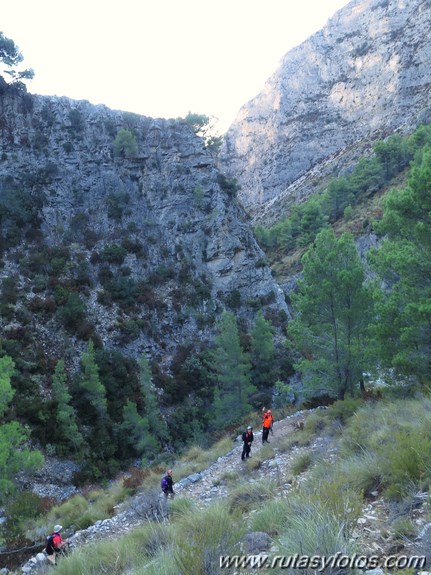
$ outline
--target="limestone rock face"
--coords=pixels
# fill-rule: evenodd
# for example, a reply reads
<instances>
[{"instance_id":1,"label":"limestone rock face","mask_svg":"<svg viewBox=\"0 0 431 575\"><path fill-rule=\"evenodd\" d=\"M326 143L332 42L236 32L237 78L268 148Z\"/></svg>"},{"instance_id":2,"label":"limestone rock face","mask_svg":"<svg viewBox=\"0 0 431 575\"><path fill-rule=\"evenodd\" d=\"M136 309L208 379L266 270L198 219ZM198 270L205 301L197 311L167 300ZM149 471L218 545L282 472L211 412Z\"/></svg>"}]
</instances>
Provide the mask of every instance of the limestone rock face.
<instances>
[{"instance_id":1,"label":"limestone rock face","mask_svg":"<svg viewBox=\"0 0 431 575\"><path fill-rule=\"evenodd\" d=\"M120 347L132 356L143 351L169 355L180 342L210 339L217 318L230 300L234 301L239 315L251 319L260 300L277 312L286 309L284 298L251 231L245 212L234 197L220 186L220 174L203 142L184 121L152 119L70 99L19 94L4 90L0 97L0 199L15 197L23 204L25 235L17 246L10 247L11 224L8 209L3 202L4 263L0 276L17 276L20 291L28 300L55 297L58 306L59 285L77 291L87 307L88 318L107 347ZM33 323L43 340L52 341L58 326L55 316L44 316L43 321L35 313ZM35 257L46 248L66 248L67 256L58 270L53 270L48 251L47 261L35 264ZM126 137L126 151L116 148L121 130ZM33 262L25 273L20 264ZM130 327L126 338L122 328Z\"/></svg>"},{"instance_id":2,"label":"limestone rock face","mask_svg":"<svg viewBox=\"0 0 431 575\"><path fill-rule=\"evenodd\" d=\"M255 98L244 105L226 135L221 157L221 164L227 173L236 177L241 187L240 198L247 210L257 219L268 218L273 220L281 208L302 200L315 189L316 178L335 173L368 150L375 140L380 140L398 130L403 130L431 120L431 67L431 6L427 0L353 0L330 19L325 27L285 55L278 69Z\"/></svg>"}]
</instances>

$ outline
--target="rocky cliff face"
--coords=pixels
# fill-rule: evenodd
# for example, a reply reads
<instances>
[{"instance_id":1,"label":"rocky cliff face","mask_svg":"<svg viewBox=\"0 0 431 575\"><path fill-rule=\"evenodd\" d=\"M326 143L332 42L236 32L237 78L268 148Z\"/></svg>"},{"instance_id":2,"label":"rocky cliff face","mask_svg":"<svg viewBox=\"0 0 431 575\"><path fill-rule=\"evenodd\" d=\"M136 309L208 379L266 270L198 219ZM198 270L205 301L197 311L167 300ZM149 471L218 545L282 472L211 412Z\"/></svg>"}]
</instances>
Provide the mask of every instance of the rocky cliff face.
<instances>
[{"instance_id":1,"label":"rocky cliff face","mask_svg":"<svg viewBox=\"0 0 431 575\"><path fill-rule=\"evenodd\" d=\"M233 301L240 316L251 318L258 303L276 310L286 309L283 296L264 260L264 256L254 239L244 212L226 186L203 143L185 122L157 120L112 110L83 101L18 94L5 90L0 96L0 205L3 265L0 279L13 277L18 301L13 303L31 307L33 326L48 353L58 354L58 318L55 313L72 292L78 293L86 308L86 319L107 347L120 346L125 354L134 355L142 351L168 357L178 344L210 337L219 313ZM19 322L11 311L8 318L1 317L2 328L16 327ZM126 144L121 148L118 139L122 132Z\"/></svg>"},{"instance_id":2,"label":"rocky cliff face","mask_svg":"<svg viewBox=\"0 0 431 575\"><path fill-rule=\"evenodd\" d=\"M342 169L369 150L373 142L397 131L431 121L431 74L429 64L431 57L431 8L428 0L354 0L332 17L323 29L285 55L278 70L266 83L261 93L243 107L226 135L221 161L227 172L236 177L241 187L240 196L242 203L256 219L274 221L279 213L316 191L316 183Z\"/></svg>"}]
</instances>

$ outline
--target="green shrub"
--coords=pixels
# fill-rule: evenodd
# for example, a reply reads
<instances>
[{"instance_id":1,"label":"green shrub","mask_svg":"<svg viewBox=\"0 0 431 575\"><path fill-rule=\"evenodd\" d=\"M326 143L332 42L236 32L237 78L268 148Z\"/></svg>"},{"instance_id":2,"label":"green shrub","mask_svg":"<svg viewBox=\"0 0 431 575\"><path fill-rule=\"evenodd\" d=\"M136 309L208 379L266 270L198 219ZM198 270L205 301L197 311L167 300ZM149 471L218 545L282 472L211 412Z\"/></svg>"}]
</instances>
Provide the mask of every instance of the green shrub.
<instances>
[{"instance_id":1,"label":"green shrub","mask_svg":"<svg viewBox=\"0 0 431 575\"><path fill-rule=\"evenodd\" d=\"M132 278L121 276L113 278L106 286L107 293L109 293L111 299L117 303L122 309L132 309L136 306L138 295L138 283Z\"/></svg>"},{"instance_id":2,"label":"green shrub","mask_svg":"<svg viewBox=\"0 0 431 575\"><path fill-rule=\"evenodd\" d=\"M136 156L138 151L138 147L136 137L131 131L123 128L119 130L119 131L113 145L114 157L118 157L129 158Z\"/></svg>"},{"instance_id":3,"label":"green shrub","mask_svg":"<svg viewBox=\"0 0 431 575\"><path fill-rule=\"evenodd\" d=\"M259 469L263 462L273 458L275 454L274 448L271 445L265 444L257 451L252 449L252 457L246 460L246 467L249 471Z\"/></svg>"},{"instance_id":4,"label":"green shrub","mask_svg":"<svg viewBox=\"0 0 431 575\"><path fill-rule=\"evenodd\" d=\"M316 463L310 472L307 482L303 483L298 493L302 498L319 507L324 507L327 511L342 522L350 527L354 526L361 511L363 503L363 499L362 484L355 483L356 479L355 473L358 468L351 464L347 469L343 466L343 461L335 462L328 467L328 462L326 457ZM364 470L368 469L368 473L372 473L372 469L365 467L369 461L365 460L361 464Z\"/></svg>"},{"instance_id":5,"label":"green shrub","mask_svg":"<svg viewBox=\"0 0 431 575\"><path fill-rule=\"evenodd\" d=\"M34 528L38 532L42 531L48 533L52 528L52 524L61 523L65 529L72 527L78 529L88 527L88 524L81 523L81 519L88 507L88 501L80 494L72 497L68 500L61 504L53 507L48 514L41 522L37 522ZM43 524L42 530L38 529L38 525Z\"/></svg>"},{"instance_id":6,"label":"green shrub","mask_svg":"<svg viewBox=\"0 0 431 575\"><path fill-rule=\"evenodd\" d=\"M205 463L207 458L206 457L205 450L198 446L191 446L187 451L182 457L182 460L186 462L190 462L192 461L196 463Z\"/></svg>"},{"instance_id":7,"label":"green shrub","mask_svg":"<svg viewBox=\"0 0 431 575\"><path fill-rule=\"evenodd\" d=\"M15 312L15 306L8 304L0 304L0 316L8 322L9 322L13 319Z\"/></svg>"},{"instance_id":8,"label":"green shrub","mask_svg":"<svg viewBox=\"0 0 431 575\"><path fill-rule=\"evenodd\" d=\"M145 563L145 565L137 566L134 570L133 575L171 575L177 572L177 563L171 549L166 547L160 550L160 553L149 562Z\"/></svg>"},{"instance_id":9,"label":"green shrub","mask_svg":"<svg viewBox=\"0 0 431 575\"><path fill-rule=\"evenodd\" d=\"M122 481L115 481L108 490L99 489L90 491L85 495L78 494L59 505L53 506L46 516L32 523L29 528L28 533L34 537L40 537L49 532L54 524L59 523L63 525L65 529L77 530L86 528L98 521L112 517L115 506L123 501L129 492L127 488Z\"/></svg>"},{"instance_id":10,"label":"green shrub","mask_svg":"<svg viewBox=\"0 0 431 575\"><path fill-rule=\"evenodd\" d=\"M51 271L52 275L57 276L59 276L63 274L65 270L67 262L64 258L63 258L56 257L51 259Z\"/></svg>"},{"instance_id":11,"label":"green shrub","mask_svg":"<svg viewBox=\"0 0 431 575\"><path fill-rule=\"evenodd\" d=\"M84 118L81 112L81 111L76 108L70 110L69 114L70 126L71 130L77 134L81 133L84 130L85 124Z\"/></svg>"},{"instance_id":12,"label":"green shrub","mask_svg":"<svg viewBox=\"0 0 431 575\"><path fill-rule=\"evenodd\" d=\"M201 206L205 195L205 193L201 185L199 184L195 186L193 194L197 205L200 206Z\"/></svg>"},{"instance_id":13,"label":"green shrub","mask_svg":"<svg viewBox=\"0 0 431 575\"><path fill-rule=\"evenodd\" d=\"M123 215L125 209L130 201L130 195L125 192L117 192L109 194L109 195L106 201L108 211L107 213L108 217L116 221L120 221Z\"/></svg>"},{"instance_id":14,"label":"green shrub","mask_svg":"<svg viewBox=\"0 0 431 575\"><path fill-rule=\"evenodd\" d=\"M289 506L286 511L288 519L287 524L280 536L280 554L288 556L296 554L314 556L318 549L319 555L328 557L338 552L343 554L350 555L356 550L350 540L352 526L348 525L319 499L313 498L308 499L303 496L290 496L289 501ZM314 574L315 570L310 568L301 570L303 574ZM331 573L330 569L325 573Z\"/></svg>"},{"instance_id":15,"label":"green shrub","mask_svg":"<svg viewBox=\"0 0 431 575\"><path fill-rule=\"evenodd\" d=\"M226 295L225 300L227 306L232 309L237 309L240 307L241 303L241 293L236 289L230 292Z\"/></svg>"},{"instance_id":16,"label":"green shrub","mask_svg":"<svg viewBox=\"0 0 431 575\"><path fill-rule=\"evenodd\" d=\"M155 522L151 522L141 527L135 532L131 533L131 539L136 541L137 545L141 548L146 557L151 558L157 557L163 550L170 547L171 543L171 534L169 529L165 525Z\"/></svg>"},{"instance_id":17,"label":"green shrub","mask_svg":"<svg viewBox=\"0 0 431 575\"><path fill-rule=\"evenodd\" d=\"M350 221L353 217L353 209L351 205L347 205L349 206L346 206L343 213L344 219L346 221Z\"/></svg>"},{"instance_id":18,"label":"green shrub","mask_svg":"<svg viewBox=\"0 0 431 575\"><path fill-rule=\"evenodd\" d=\"M110 244L105 246L99 255L101 260L101 261L105 261L109 263L116 264L122 264L127 254L126 250L123 246L114 244Z\"/></svg>"},{"instance_id":19,"label":"green shrub","mask_svg":"<svg viewBox=\"0 0 431 575\"><path fill-rule=\"evenodd\" d=\"M38 293L42 292L47 289L49 279L47 275L36 275L33 281L32 288L33 293Z\"/></svg>"},{"instance_id":20,"label":"green shrub","mask_svg":"<svg viewBox=\"0 0 431 575\"><path fill-rule=\"evenodd\" d=\"M121 245L128 253L132 253L136 255L136 257L142 256L144 253L144 248L142 244L137 240L133 240L127 237L122 240Z\"/></svg>"},{"instance_id":21,"label":"green shrub","mask_svg":"<svg viewBox=\"0 0 431 575\"><path fill-rule=\"evenodd\" d=\"M177 477L185 477L190 474L201 471L207 468L219 458L229 452L232 448L232 439L225 437L214 444L209 448L204 449L196 445L192 445L182 456L181 460L177 464Z\"/></svg>"},{"instance_id":22,"label":"green shrub","mask_svg":"<svg viewBox=\"0 0 431 575\"><path fill-rule=\"evenodd\" d=\"M77 293L72 292L69 295L66 303L57 310L57 318L63 323L64 327L70 331L76 329L85 318L86 314L86 306Z\"/></svg>"},{"instance_id":23,"label":"green shrub","mask_svg":"<svg viewBox=\"0 0 431 575\"><path fill-rule=\"evenodd\" d=\"M173 267L170 267L164 264L161 264L153 270L148 279L149 284L161 284L171 279L175 279L175 271Z\"/></svg>"},{"instance_id":24,"label":"green shrub","mask_svg":"<svg viewBox=\"0 0 431 575\"><path fill-rule=\"evenodd\" d=\"M409 539L411 540L416 538L417 532L417 528L411 519L407 517L399 517L393 521L391 525L391 529L397 537Z\"/></svg>"},{"instance_id":25,"label":"green shrub","mask_svg":"<svg viewBox=\"0 0 431 575\"><path fill-rule=\"evenodd\" d=\"M134 340L139 336L141 329L141 323L134 320L127 320L118 324L120 332L120 339L121 343L128 343ZM98 297L98 301L103 304L103 297Z\"/></svg>"},{"instance_id":26,"label":"green shrub","mask_svg":"<svg viewBox=\"0 0 431 575\"><path fill-rule=\"evenodd\" d=\"M381 455L384 466L383 481L385 488L385 493L389 498L400 500L409 493L413 486L422 487L424 482L429 482L431 478L431 468L430 464L431 454L431 438L423 435L422 430L402 430L395 432L392 436L392 444L386 446L385 451Z\"/></svg>"},{"instance_id":27,"label":"green shrub","mask_svg":"<svg viewBox=\"0 0 431 575\"><path fill-rule=\"evenodd\" d=\"M187 497L180 497L176 496L173 500L170 501L169 508L169 513L172 519L174 520L179 517L181 517L192 514L198 511L197 507L194 501Z\"/></svg>"},{"instance_id":28,"label":"green shrub","mask_svg":"<svg viewBox=\"0 0 431 575\"><path fill-rule=\"evenodd\" d=\"M359 398L346 398L346 399L337 401L332 404L326 411L327 418L333 421L335 420L339 422L343 425L351 418L358 409L364 405L364 401Z\"/></svg>"},{"instance_id":29,"label":"green shrub","mask_svg":"<svg viewBox=\"0 0 431 575\"><path fill-rule=\"evenodd\" d=\"M307 470L311 466L312 462L312 454L308 451L298 454L291 465L291 471L295 476L300 474Z\"/></svg>"},{"instance_id":30,"label":"green shrub","mask_svg":"<svg viewBox=\"0 0 431 575\"><path fill-rule=\"evenodd\" d=\"M27 539L26 534L29 520L42 515L43 511L43 500L38 496L30 492L21 492L19 496L8 501L5 510L5 514L7 519L4 523L0 524L0 537L10 546L15 546L26 543Z\"/></svg>"},{"instance_id":31,"label":"green shrub","mask_svg":"<svg viewBox=\"0 0 431 575\"><path fill-rule=\"evenodd\" d=\"M328 419L326 416L326 411L323 412L319 410L313 412L307 416L304 422L304 430L310 433L315 434L324 430L328 423Z\"/></svg>"},{"instance_id":32,"label":"green shrub","mask_svg":"<svg viewBox=\"0 0 431 575\"><path fill-rule=\"evenodd\" d=\"M67 302L70 292L66 287L60 284L57 284L54 289L54 293L55 303L60 306L65 305Z\"/></svg>"},{"instance_id":33,"label":"green shrub","mask_svg":"<svg viewBox=\"0 0 431 575\"><path fill-rule=\"evenodd\" d=\"M279 442L277 442L277 447L280 451L285 452L291 450L293 446L304 447L309 446L315 435L314 431L312 429L306 429L304 425L304 428L296 430L284 438Z\"/></svg>"},{"instance_id":34,"label":"green shrub","mask_svg":"<svg viewBox=\"0 0 431 575\"><path fill-rule=\"evenodd\" d=\"M333 473L336 478L337 476L342 485L352 489L363 497L369 497L373 491L380 492L382 481L382 474L383 462L377 454L370 452L364 452L342 460L335 467Z\"/></svg>"},{"instance_id":35,"label":"green shrub","mask_svg":"<svg viewBox=\"0 0 431 575\"><path fill-rule=\"evenodd\" d=\"M67 141L65 142L64 142L63 146L64 152L68 154L74 151L74 147L72 143L73 142Z\"/></svg>"},{"instance_id":36,"label":"green shrub","mask_svg":"<svg viewBox=\"0 0 431 575\"><path fill-rule=\"evenodd\" d=\"M226 484L230 486L236 485L239 479L240 475L237 471L226 471L220 475L220 483Z\"/></svg>"},{"instance_id":37,"label":"green shrub","mask_svg":"<svg viewBox=\"0 0 431 575\"><path fill-rule=\"evenodd\" d=\"M70 555L58 561L55 570L56 574L61 575L92 575L106 573L110 575L122 575L127 572L133 562L138 556L137 543L126 537L98 542L96 542L88 547L83 547L75 551Z\"/></svg>"},{"instance_id":38,"label":"green shrub","mask_svg":"<svg viewBox=\"0 0 431 575\"><path fill-rule=\"evenodd\" d=\"M228 178L224 175L219 173L217 179L221 189L229 194L229 195L235 197L239 190L240 189L236 179L230 179Z\"/></svg>"},{"instance_id":39,"label":"green shrub","mask_svg":"<svg viewBox=\"0 0 431 575\"><path fill-rule=\"evenodd\" d=\"M240 485L230 493L227 500L230 512L233 513L239 512L244 513L260 506L265 501L272 498L277 491L277 485L275 481L262 480L253 483L249 482L246 489L244 489L244 485Z\"/></svg>"},{"instance_id":40,"label":"green shrub","mask_svg":"<svg viewBox=\"0 0 431 575\"><path fill-rule=\"evenodd\" d=\"M188 573L192 574L217 573L220 555L225 555L233 553L236 544L240 538L244 528L232 516L225 501L219 501L198 512L194 511L184 514L175 520L175 545L174 552L175 562L177 566L176 573Z\"/></svg>"},{"instance_id":41,"label":"green shrub","mask_svg":"<svg viewBox=\"0 0 431 575\"><path fill-rule=\"evenodd\" d=\"M430 437L431 423L431 402L429 398L407 399L390 402L378 402L374 404L366 405L355 413L345 428L341 442L341 452L345 455L354 453L358 454L371 453L379 463L376 467L380 469L381 483L387 497L394 499L400 499L414 487L419 488L425 483L429 482L431 475L431 468L428 463L431 455L431 441Z\"/></svg>"},{"instance_id":42,"label":"green shrub","mask_svg":"<svg viewBox=\"0 0 431 575\"><path fill-rule=\"evenodd\" d=\"M278 535L285 529L289 519L288 514L290 511L290 505L286 498L281 499L275 498L264 502L259 507L258 511L251 516L251 520L250 527L252 531L259 531L267 533L274 536Z\"/></svg>"},{"instance_id":43,"label":"green shrub","mask_svg":"<svg viewBox=\"0 0 431 575\"><path fill-rule=\"evenodd\" d=\"M16 277L9 276L2 279L1 283L0 298L1 303L6 305L9 304L14 305L17 303L18 295L18 283Z\"/></svg>"}]
</instances>

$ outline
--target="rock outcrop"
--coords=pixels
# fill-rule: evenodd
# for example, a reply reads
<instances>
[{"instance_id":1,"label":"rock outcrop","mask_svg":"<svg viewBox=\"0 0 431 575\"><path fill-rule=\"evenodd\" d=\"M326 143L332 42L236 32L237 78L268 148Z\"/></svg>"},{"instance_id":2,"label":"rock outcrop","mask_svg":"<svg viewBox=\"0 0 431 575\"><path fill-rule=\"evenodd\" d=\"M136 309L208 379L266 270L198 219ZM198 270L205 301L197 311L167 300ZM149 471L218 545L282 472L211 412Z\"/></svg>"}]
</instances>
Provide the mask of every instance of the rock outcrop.
<instances>
[{"instance_id":1,"label":"rock outcrop","mask_svg":"<svg viewBox=\"0 0 431 575\"><path fill-rule=\"evenodd\" d=\"M370 152L373 143L397 131L411 131L414 126L431 121L430 61L431 55L431 10L428 0L353 0L330 19L325 27L285 55L278 69L266 83L261 93L244 105L226 135L220 162L228 173L239 180L241 201L256 221L272 223L293 204L301 201L319 189L327 177L338 174L363 155Z\"/></svg>"},{"instance_id":2,"label":"rock outcrop","mask_svg":"<svg viewBox=\"0 0 431 575\"><path fill-rule=\"evenodd\" d=\"M0 192L3 241L3 267L0 278L16 277L18 294L24 294L27 301L47 302L66 283L86 301L87 317L106 347L120 348L123 353L134 356L142 352L169 358L180 342L210 339L217 318L233 294L238 315L251 318L258 302L278 310L287 309L284 299L254 238L244 211L230 192L204 143L185 121L153 119L69 99L19 94L6 90L0 96ZM33 309L33 326L46 350L61 355L56 347L58 326L54 315L44 313L43 321ZM11 324L2 319L2 329ZM51 269L54 259L59 269ZM130 328L125 337L124 324Z\"/></svg>"}]
</instances>

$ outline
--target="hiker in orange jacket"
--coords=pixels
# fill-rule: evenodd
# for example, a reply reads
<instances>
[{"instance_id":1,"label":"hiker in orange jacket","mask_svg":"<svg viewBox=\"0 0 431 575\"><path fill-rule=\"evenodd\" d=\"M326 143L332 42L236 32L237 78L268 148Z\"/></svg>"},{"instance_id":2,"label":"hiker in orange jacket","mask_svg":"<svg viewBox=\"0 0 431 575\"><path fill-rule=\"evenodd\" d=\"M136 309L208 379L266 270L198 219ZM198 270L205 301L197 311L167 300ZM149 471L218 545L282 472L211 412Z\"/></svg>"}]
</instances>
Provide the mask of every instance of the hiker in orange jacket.
<instances>
[{"instance_id":1,"label":"hiker in orange jacket","mask_svg":"<svg viewBox=\"0 0 431 575\"><path fill-rule=\"evenodd\" d=\"M270 420L271 422L270 427L270 431L272 435L274 434L273 427L274 422L274 418L272 414L272 411L269 409L267 413L270 415Z\"/></svg>"},{"instance_id":2,"label":"hiker in orange jacket","mask_svg":"<svg viewBox=\"0 0 431 575\"><path fill-rule=\"evenodd\" d=\"M269 408L266 412L264 407L264 409L263 417L262 430L262 443L269 443L268 438L269 433L274 421L273 419L272 412Z\"/></svg>"}]
</instances>

